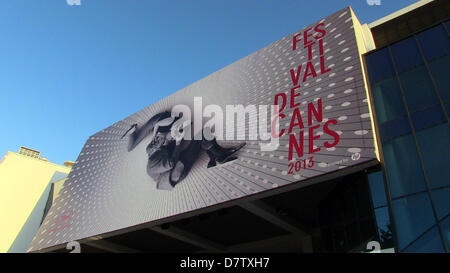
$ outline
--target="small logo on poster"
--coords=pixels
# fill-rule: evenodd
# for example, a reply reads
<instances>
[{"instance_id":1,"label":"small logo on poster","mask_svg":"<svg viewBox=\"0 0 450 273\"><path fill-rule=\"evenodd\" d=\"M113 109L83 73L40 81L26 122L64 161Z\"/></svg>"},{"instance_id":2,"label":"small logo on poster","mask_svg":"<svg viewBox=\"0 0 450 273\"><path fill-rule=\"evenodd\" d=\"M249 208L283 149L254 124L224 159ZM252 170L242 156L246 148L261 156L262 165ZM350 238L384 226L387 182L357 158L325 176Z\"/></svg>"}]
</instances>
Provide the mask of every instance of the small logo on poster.
<instances>
[{"instance_id":1,"label":"small logo on poster","mask_svg":"<svg viewBox=\"0 0 450 273\"><path fill-rule=\"evenodd\" d=\"M361 156L360 153L353 153L351 157L353 161L355 161L359 160Z\"/></svg>"}]
</instances>

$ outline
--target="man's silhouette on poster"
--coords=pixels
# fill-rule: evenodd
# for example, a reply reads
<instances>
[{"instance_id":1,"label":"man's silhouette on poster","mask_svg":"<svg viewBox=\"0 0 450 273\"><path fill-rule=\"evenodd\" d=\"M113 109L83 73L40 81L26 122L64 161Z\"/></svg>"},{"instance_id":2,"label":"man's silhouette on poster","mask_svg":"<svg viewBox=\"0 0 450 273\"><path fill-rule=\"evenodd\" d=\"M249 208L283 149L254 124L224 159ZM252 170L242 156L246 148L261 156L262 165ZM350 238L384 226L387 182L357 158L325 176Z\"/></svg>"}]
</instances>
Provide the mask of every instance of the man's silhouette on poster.
<instances>
[{"instance_id":1,"label":"man's silhouette on poster","mask_svg":"<svg viewBox=\"0 0 450 273\"><path fill-rule=\"evenodd\" d=\"M157 189L171 190L186 177L200 155L201 151L205 151L209 157L207 168L213 167L219 164L223 164L238 159L234 154L246 144L243 143L233 147L229 147L225 148L218 144L215 137L209 138L204 136L211 133L211 128L205 128L199 133L203 135L198 140L192 136L188 139L183 136L184 128L174 128L180 133L178 138L174 138L171 133L176 121L182 116L174 116L168 111L156 114L143 125L133 124L122 137L128 136L128 152L130 152L142 141L148 137L149 143L146 150L148 156L147 173L156 183ZM134 129L130 134L128 133Z\"/></svg>"}]
</instances>

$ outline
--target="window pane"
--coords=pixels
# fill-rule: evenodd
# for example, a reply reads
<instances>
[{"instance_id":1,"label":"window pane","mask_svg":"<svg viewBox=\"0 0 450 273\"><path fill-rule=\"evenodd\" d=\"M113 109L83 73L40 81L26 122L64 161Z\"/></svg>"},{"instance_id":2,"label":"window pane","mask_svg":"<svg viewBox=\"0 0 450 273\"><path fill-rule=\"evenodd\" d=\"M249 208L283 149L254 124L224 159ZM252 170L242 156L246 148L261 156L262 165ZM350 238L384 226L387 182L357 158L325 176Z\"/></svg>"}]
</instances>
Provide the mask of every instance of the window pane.
<instances>
[{"instance_id":1,"label":"window pane","mask_svg":"<svg viewBox=\"0 0 450 273\"><path fill-rule=\"evenodd\" d=\"M445 238L448 247L449 245L450 247L450 217L448 217L440 223L441 228Z\"/></svg>"},{"instance_id":2,"label":"window pane","mask_svg":"<svg viewBox=\"0 0 450 273\"><path fill-rule=\"evenodd\" d=\"M441 105L437 105L433 107L423 111L417 112L413 114L412 115L412 119L413 125L416 131L417 131L424 128L444 122L446 119L443 111Z\"/></svg>"},{"instance_id":3,"label":"window pane","mask_svg":"<svg viewBox=\"0 0 450 273\"><path fill-rule=\"evenodd\" d=\"M447 102L450 101L450 79L449 75L450 67L450 55L440 58L436 59L429 63L430 68L433 78L435 82L441 98L442 100Z\"/></svg>"},{"instance_id":4,"label":"window pane","mask_svg":"<svg viewBox=\"0 0 450 273\"><path fill-rule=\"evenodd\" d=\"M429 106L439 103L431 82L425 67L421 66L410 70L409 70L399 74L402 86L404 91L408 106L409 110L412 112L423 109Z\"/></svg>"},{"instance_id":5,"label":"window pane","mask_svg":"<svg viewBox=\"0 0 450 273\"><path fill-rule=\"evenodd\" d=\"M435 207L437 211L438 217L440 220L446 216L450 213L450 199L449 201L450 195L450 187L440 189L432 191L432 194L435 205Z\"/></svg>"},{"instance_id":6,"label":"window pane","mask_svg":"<svg viewBox=\"0 0 450 273\"><path fill-rule=\"evenodd\" d=\"M436 224L435 221L427 193L422 193L420 194L414 195L399 199L393 201L394 218L397 230L398 241L400 249L404 248L429 228Z\"/></svg>"},{"instance_id":7,"label":"window pane","mask_svg":"<svg viewBox=\"0 0 450 273\"><path fill-rule=\"evenodd\" d=\"M438 228L436 226L425 234L419 239L402 252L407 253L441 253L445 252L439 232Z\"/></svg>"},{"instance_id":8,"label":"window pane","mask_svg":"<svg viewBox=\"0 0 450 273\"><path fill-rule=\"evenodd\" d=\"M406 69L411 68L416 65L423 63L420 53L415 40L413 37L411 37L400 42L393 44L391 47L392 54L394 59L397 70L400 72Z\"/></svg>"},{"instance_id":9,"label":"window pane","mask_svg":"<svg viewBox=\"0 0 450 273\"><path fill-rule=\"evenodd\" d=\"M374 105L379 124L407 114L406 113L397 80L391 77L372 85L372 93L374 100Z\"/></svg>"},{"instance_id":10,"label":"window pane","mask_svg":"<svg viewBox=\"0 0 450 273\"><path fill-rule=\"evenodd\" d=\"M393 120L380 125L380 136L382 141L388 140L397 136L403 135L409 133L411 130L409 123L406 117L398 119L394 120Z\"/></svg>"},{"instance_id":11,"label":"window pane","mask_svg":"<svg viewBox=\"0 0 450 273\"><path fill-rule=\"evenodd\" d=\"M393 198L408 194L415 193L426 189L423 175L413 139L412 135L407 135L385 142L383 145L383 150L386 163L386 169L392 196Z\"/></svg>"},{"instance_id":12,"label":"window pane","mask_svg":"<svg viewBox=\"0 0 450 273\"><path fill-rule=\"evenodd\" d=\"M450 185L450 168L449 164L450 160L450 126L446 123L441 125L417 132L416 134L424 165L429 181L431 188L435 188Z\"/></svg>"},{"instance_id":13,"label":"window pane","mask_svg":"<svg viewBox=\"0 0 450 273\"><path fill-rule=\"evenodd\" d=\"M419 33L417 36L420 43L425 56L429 60L439 56L442 56L450 52L450 41L446 32L442 25L437 26L423 32Z\"/></svg>"},{"instance_id":14,"label":"window pane","mask_svg":"<svg viewBox=\"0 0 450 273\"><path fill-rule=\"evenodd\" d=\"M384 181L383 174L380 170L379 172L372 173L368 175L369 184L374 208L387 205L386 195Z\"/></svg>"},{"instance_id":15,"label":"window pane","mask_svg":"<svg viewBox=\"0 0 450 273\"><path fill-rule=\"evenodd\" d=\"M383 79L394 75L394 71L387 47L383 49L378 51L377 51L366 56L366 60L367 68L369 75L370 81L372 84L377 82Z\"/></svg>"},{"instance_id":16,"label":"window pane","mask_svg":"<svg viewBox=\"0 0 450 273\"><path fill-rule=\"evenodd\" d=\"M375 210L375 215L376 217L378 230L379 238L382 249L390 248L394 247L393 236L392 226L390 222L389 213L387 207L383 207L385 208L379 208Z\"/></svg>"}]
</instances>

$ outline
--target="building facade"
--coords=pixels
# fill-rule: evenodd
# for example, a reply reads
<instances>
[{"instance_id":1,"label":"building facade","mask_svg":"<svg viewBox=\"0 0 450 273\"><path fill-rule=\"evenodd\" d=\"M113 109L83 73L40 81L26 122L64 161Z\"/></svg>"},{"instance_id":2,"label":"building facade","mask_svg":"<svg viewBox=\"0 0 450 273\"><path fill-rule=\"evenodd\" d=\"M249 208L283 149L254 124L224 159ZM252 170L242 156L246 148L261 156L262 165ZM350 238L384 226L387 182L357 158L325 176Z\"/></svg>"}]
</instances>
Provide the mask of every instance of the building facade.
<instances>
[{"instance_id":1,"label":"building facade","mask_svg":"<svg viewBox=\"0 0 450 273\"><path fill-rule=\"evenodd\" d=\"M438 0L419 2L368 25L359 23L351 8L344 9L239 61L148 108L111 126L89 138L62 191L62 196L50 211L28 251L65 252L67 242L77 240L83 252L368 252L379 246L382 252L448 252L450 236L449 209L450 161L449 100L450 94L449 55L450 51L449 28L450 2ZM312 101L307 107L308 127L314 127L314 117L321 116L313 103L324 104L325 118L316 121L342 123L334 135L330 130L327 145L317 147L313 141L328 132L325 128L316 137L312 129L306 133L299 130L291 139L308 136L313 140L306 146L282 142L281 151L261 152L254 147L259 145L249 142L233 164L206 170L207 157L200 157L198 166L183 183L172 185L160 183L151 186L147 181L155 182L154 171L136 158L152 149L126 140L128 134L144 139L135 131L155 113L182 98L193 97L204 89L214 89L214 93L203 97L237 103L269 101L286 98L284 88L293 101L297 97ZM305 146L312 153L323 150L314 155L316 161L303 161L302 172L292 174L285 168L292 160L287 156L294 149L300 154ZM300 110L284 113L288 116L304 114ZM292 124L284 123L279 127L290 131ZM343 139L335 148L331 143L332 139ZM294 51L301 44L303 51Z\"/></svg>"},{"instance_id":2,"label":"building facade","mask_svg":"<svg viewBox=\"0 0 450 273\"><path fill-rule=\"evenodd\" d=\"M40 156L40 152L35 150L24 147L20 147L18 153L8 151L0 162L0 215L2 219L2 223L0 235L0 253L8 252L13 253L19 253L26 252L31 241L35 235L45 216L51 205L58 194L71 169L72 163L67 161L64 165L55 164Z\"/></svg>"},{"instance_id":3,"label":"building facade","mask_svg":"<svg viewBox=\"0 0 450 273\"><path fill-rule=\"evenodd\" d=\"M398 252L447 252L450 240L450 187L449 153L450 141L449 112L450 100L450 72L449 4L444 1L434 1L380 24L374 24L372 28L376 34L377 49L365 54L365 61L370 84L370 93L373 100L379 140L381 144L383 172L371 175L370 183L375 192L381 195L387 194L374 203L375 213L385 227L388 223L396 230L394 238Z\"/></svg>"}]
</instances>

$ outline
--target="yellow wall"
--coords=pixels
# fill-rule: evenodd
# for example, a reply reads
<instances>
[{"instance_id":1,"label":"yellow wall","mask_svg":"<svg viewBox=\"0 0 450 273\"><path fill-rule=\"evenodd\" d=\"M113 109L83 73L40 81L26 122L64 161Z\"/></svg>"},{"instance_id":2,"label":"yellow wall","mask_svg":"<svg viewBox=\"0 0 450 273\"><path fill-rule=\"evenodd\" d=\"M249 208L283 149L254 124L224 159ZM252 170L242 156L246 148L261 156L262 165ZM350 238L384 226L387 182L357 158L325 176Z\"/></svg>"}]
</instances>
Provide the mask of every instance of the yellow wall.
<instances>
[{"instance_id":1,"label":"yellow wall","mask_svg":"<svg viewBox=\"0 0 450 273\"><path fill-rule=\"evenodd\" d=\"M5 253L9 249L43 193L55 171L69 174L71 168L34 158L11 152L8 152L0 163L0 253Z\"/></svg>"},{"instance_id":2,"label":"yellow wall","mask_svg":"<svg viewBox=\"0 0 450 273\"><path fill-rule=\"evenodd\" d=\"M64 178L62 179L57 181L53 183L54 187L53 194L53 198L52 202L54 202L56 198L57 196L58 198L59 193L61 190L64 184L67 179L68 178Z\"/></svg>"},{"instance_id":3,"label":"yellow wall","mask_svg":"<svg viewBox=\"0 0 450 273\"><path fill-rule=\"evenodd\" d=\"M380 161L379 146L375 128L374 119L374 114L372 109L372 105L371 97L369 93L368 83L363 63L362 55L367 52L371 50L375 49L375 44L370 30L367 25L361 25L352 8L351 10L352 20L353 21L354 31L356 36L357 46L359 54L364 83L365 86L366 96L368 100L369 111L371 116L371 121L375 152L378 161Z\"/></svg>"}]
</instances>

